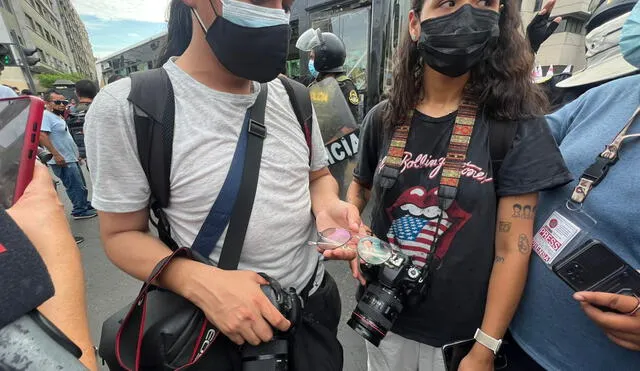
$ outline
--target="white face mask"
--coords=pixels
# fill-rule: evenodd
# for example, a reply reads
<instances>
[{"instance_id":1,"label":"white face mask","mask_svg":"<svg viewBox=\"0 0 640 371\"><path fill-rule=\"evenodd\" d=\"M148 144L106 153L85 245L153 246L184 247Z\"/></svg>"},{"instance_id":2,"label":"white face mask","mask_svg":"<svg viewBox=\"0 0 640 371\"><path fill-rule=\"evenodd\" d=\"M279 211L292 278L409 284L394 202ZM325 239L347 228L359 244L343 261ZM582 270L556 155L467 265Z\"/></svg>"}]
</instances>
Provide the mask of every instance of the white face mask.
<instances>
[{"instance_id":1,"label":"white face mask","mask_svg":"<svg viewBox=\"0 0 640 371\"><path fill-rule=\"evenodd\" d=\"M289 24L290 20L290 14L281 9L276 9L255 5L234 0L221 0L222 6L222 12L221 16L233 23L237 25L253 28L258 28Z\"/></svg>"}]
</instances>

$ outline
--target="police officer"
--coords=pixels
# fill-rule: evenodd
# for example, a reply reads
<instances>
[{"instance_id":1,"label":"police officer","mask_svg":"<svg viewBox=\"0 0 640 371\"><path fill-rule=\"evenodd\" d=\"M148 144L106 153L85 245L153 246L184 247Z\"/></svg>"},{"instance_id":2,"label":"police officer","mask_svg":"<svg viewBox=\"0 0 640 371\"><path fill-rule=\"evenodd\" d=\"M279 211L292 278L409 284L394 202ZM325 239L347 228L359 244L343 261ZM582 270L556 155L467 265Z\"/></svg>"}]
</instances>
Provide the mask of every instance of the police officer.
<instances>
[{"instance_id":1,"label":"police officer","mask_svg":"<svg viewBox=\"0 0 640 371\"><path fill-rule=\"evenodd\" d=\"M357 123L359 123L359 112L360 98L355 85L351 79L347 76L344 65L346 58L346 49L342 40L333 33L326 32L322 33L321 44L313 48L310 53L309 70L315 80L312 85L323 80L328 77L332 77L337 80L345 98Z\"/></svg>"},{"instance_id":2,"label":"police officer","mask_svg":"<svg viewBox=\"0 0 640 371\"><path fill-rule=\"evenodd\" d=\"M315 80L310 86L311 99L314 105L321 131L329 156L329 169L340 185L340 195L343 200L346 196L347 186L350 182L351 169L353 165L352 161L357 151L357 130L360 122L359 115L360 98L355 85L346 73L344 65L346 58L346 50L344 42L335 34L328 32L322 32L318 29L310 29L301 35L296 44L297 48L310 54L308 69Z\"/></svg>"}]
</instances>

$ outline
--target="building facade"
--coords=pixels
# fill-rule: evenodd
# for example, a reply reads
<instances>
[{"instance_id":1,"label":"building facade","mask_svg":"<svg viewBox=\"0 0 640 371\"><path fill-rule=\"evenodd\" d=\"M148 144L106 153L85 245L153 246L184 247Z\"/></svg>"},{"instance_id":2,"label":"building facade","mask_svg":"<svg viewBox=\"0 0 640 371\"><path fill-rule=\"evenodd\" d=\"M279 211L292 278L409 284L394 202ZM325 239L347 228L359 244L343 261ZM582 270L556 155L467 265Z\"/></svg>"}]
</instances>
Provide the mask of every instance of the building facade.
<instances>
[{"instance_id":1,"label":"building facade","mask_svg":"<svg viewBox=\"0 0 640 371\"><path fill-rule=\"evenodd\" d=\"M75 70L70 50L55 0L19 0L22 14L17 14L23 33L29 41L25 40L38 49L39 56L42 61L31 69L36 73L70 73L75 72Z\"/></svg>"},{"instance_id":2,"label":"building facade","mask_svg":"<svg viewBox=\"0 0 640 371\"><path fill-rule=\"evenodd\" d=\"M76 72L92 80L96 80L95 60L89 40L89 36L85 26L74 7L72 5L70 0L57 0L58 7L67 41L71 49L71 54Z\"/></svg>"},{"instance_id":3,"label":"building facade","mask_svg":"<svg viewBox=\"0 0 640 371\"><path fill-rule=\"evenodd\" d=\"M92 80L96 79L94 58L85 27L69 0L0 0L0 17L9 36L7 40L0 40L4 43L12 43L24 48L36 48L41 62L30 68L29 74L16 67L8 67L3 74L2 80L11 80L16 82L12 84L22 89L34 84L27 83L31 76L25 76L32 73L34 77L42 73L78 73ZM37 91L44 90L36 84Z\"/></svg>"},{"instance_id":4,"label":"building facade","mask_svg":"<svg viewBox=\"0 0 640 371\"><path fill-rule=\"evenodd\" d=\"M585 39L586 35L585 26L593 11L603 0L557 0L557 3L552 14L552 19L559 16L563 18L562 22L556 31L542 46L537 56L537 63L544 66L549 65L559 66L572 65L577 69L582 69L585 65ZM527 25L544 4L545 0L522 0L522 13L524 24Z\"/></svg>"},{"instance_id":5,"label":"building facade","mask_svg":"<svg viewBox=\"0 0 640 371\"><path fill-rule=\"evenodd\" d=\"M147 70L155 67L163 47L166 43L167 36L166 32L133 45L99 60L95 64L95 69L97 73L99 85L105 86L109 78L115 75L126 77L134 72Z\"/></svg>"}]
</instances>

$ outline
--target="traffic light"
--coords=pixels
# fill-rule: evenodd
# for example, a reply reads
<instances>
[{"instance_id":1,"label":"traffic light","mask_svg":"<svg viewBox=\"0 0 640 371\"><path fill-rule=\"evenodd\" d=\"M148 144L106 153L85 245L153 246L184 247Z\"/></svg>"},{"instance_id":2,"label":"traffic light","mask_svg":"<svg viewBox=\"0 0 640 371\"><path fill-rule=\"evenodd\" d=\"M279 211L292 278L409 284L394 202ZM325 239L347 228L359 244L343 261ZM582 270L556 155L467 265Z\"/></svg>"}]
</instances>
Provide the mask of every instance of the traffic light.
<instances>
[{"instance_id":1,"label":"traffic light","mask_svg":"<svg viewBox=\"0 0 640 371\"><path fill-rule=\"evenodd\" d=\"M36 56L33 55L36 54L38 50L35 48L22 48L24 54L26 58L26 61L28 66L33 66L40 62L40 58Z\"/></svg>"},{"instance_id":2,"label":"traffic light","mask_svg":"<svg viewBox=\"0 0 640 371\"><path fill-rule=\"evenodd\" d=\"M9 45L7 44L0 44L0 63L2 63L5 67L8 66L14 66L16 65L14 56Z\"/></svg>"}]
</instances>

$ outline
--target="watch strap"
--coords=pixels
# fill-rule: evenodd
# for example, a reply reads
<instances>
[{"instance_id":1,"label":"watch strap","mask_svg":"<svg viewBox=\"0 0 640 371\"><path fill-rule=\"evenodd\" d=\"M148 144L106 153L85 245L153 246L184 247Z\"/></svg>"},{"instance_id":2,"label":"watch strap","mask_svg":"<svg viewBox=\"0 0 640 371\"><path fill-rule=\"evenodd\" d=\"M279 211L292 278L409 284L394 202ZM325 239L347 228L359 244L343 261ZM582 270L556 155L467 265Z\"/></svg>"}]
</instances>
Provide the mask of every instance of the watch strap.
<instances>
[{"instance_id":1,"label":"watch strap","mask_svg":"<svg viewBox=\"0 0 640 371\"><path fill-rule=\"evenodd\" d=\"M496 356L502 344L502 339L496 339L485 333L481 329L477 329L474 338L476 341L492 351Z\"/></svg>"}]
</instances>

